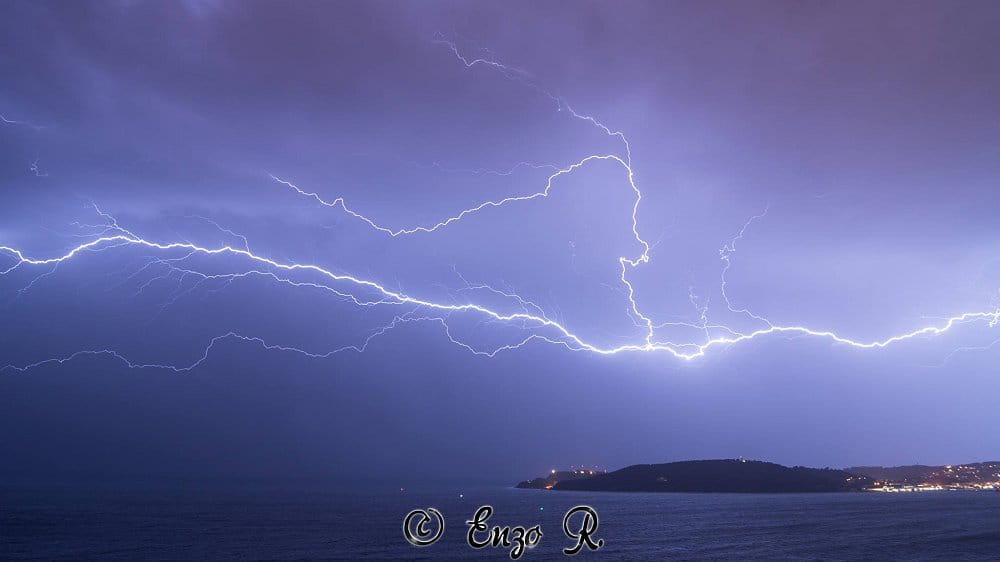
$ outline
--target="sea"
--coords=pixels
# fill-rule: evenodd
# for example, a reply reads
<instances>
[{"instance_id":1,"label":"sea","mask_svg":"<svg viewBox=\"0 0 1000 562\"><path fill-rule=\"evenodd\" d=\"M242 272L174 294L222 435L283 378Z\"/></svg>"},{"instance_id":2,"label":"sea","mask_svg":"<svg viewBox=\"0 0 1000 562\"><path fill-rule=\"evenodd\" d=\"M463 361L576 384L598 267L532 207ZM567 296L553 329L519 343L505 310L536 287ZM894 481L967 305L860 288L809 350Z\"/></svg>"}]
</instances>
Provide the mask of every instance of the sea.
<instances>
[{"instance_id":1,"label":"sea","mask_svg":"<svg viewBox=\"0 0 1000 562\"><path fill-rule=\"evenodd\" d=\"M587 505L598 514L591 538L603 541L597 551L585 546L574 558L626 560L1000 560L1000 493L947 491L903 493L767 494L668 494L560 492L497 487L329 490L320 488L257 486L218 488L199 486L58 486L0 485L0 560L26 560L510 560L511 548L487 546L476 550L468 544L469 521L482 505L492 506L488 526L539 527L542 533L535 546L520 553L519 560L567 560L563 550L578 543L564 533L563 518L573 507ZM429 546L412 546L403 535L403 520L412 510L434 508L444 519L444 532ZM582 517L573 516L568 527L575 534ZM426 530L437 535L433 518Z\"/></svg>"}]
</instances>

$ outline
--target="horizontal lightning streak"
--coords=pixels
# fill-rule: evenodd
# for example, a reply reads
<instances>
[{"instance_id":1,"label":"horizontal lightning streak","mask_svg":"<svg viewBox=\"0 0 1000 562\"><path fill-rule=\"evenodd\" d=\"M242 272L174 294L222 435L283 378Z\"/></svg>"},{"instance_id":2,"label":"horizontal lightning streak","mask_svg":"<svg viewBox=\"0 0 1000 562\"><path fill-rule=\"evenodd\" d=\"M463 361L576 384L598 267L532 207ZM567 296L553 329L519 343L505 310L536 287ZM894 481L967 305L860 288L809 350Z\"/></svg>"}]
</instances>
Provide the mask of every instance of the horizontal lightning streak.
<instances>
[{"instance_id":1,"label":"horizontal lightning streak","mask_svg":"<svg viewBox=\"0 0 1000 562\"><path fill-rule=\"evenodd\" d=\"M181 250L207 255L229 254L242 257L278 270L315 272L331 280L374 290L382 296L386 302L448 312L474 312L501 322L526 321L537 327L551 329L555 337L533 334L518 343L501 347L491 352L476 351L477 354L492 356L501 351L516 349L534 340L561 345L573 351L585 351L603 355L612 355L625 352L665 352L677 358L687 360L702 357L710 348L744 342L772 334L794 333L828 339L835 342L863 349L880 348L919 336L942 334L958 324L978 320L994 325L1000 320L1000 310L981 312L968 312L948 318L941 324L922 327L910 332L875 341L859 341L839 335L831 331L814 330L804 326L772 326L743 334L714 337L698 343L651 342L610 347L605 347L585 341L558 322L529 312L504 313L474 303L448 304L422 299L391 290L374 281L336 273L314 264L284 263L257 255L245 249L223 246L208 248L185 242L159 243L123 234L99 238L79 245L60 256L40 259L26 257L20 250L6 246L0 246L0 251L16 257L17 263L4 272L9 272L22 265L41 266L60 264L88 250L98 250L103 246L133 245L162 251ZM61 363L82 355L110 355L127 362L130 367L136 367L120 354L111 350L80 351L62 359L49 359L23 367L9 366L5 368L20 370L53 362ZM230 333L211 340L208 350L221 338L234 337L263 344L266 348L299 351L308 356L327 357L333 353L315 354L280 346L268 346L258 339ZM201 361L187 367L153 364L140 366L189 370ZM473 351L471 347L451 338L454 343L458 343ZM444 321L438 317L434 321Z\"/></svg>"}]
</instances>

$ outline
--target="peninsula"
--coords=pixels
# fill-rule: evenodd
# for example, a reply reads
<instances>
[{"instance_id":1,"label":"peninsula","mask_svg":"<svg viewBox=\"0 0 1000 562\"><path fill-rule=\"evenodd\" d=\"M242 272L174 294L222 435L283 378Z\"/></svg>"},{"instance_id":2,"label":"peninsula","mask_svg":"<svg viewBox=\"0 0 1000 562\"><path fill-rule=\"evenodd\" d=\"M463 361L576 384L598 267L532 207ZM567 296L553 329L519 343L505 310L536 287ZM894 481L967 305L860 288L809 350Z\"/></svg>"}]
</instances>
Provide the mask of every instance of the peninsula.
<instances>
[{"instance_id":1,"label":"peninsula","mask_svg":"<svg viewBox=\"0 0 1000 562\"><path fill-rule=\"evenodd\" d=\"M553 471L547 476L518 483L517 488L560 490L628 492L765 493L809 493L867 491L890 492L911 492L935 490L1000 490L1000 462L973 463L953 466L857 467L845 469L790 467L768 462L740 459L716 460L697 460L655 464L633 465L613 472L576 470L566 471Z\"/></svg>"},{"instance_id":2,"label":"peninsula","mask_svg":"<svg viewBox=\"0 0 1000 562\"><path fill-rule=\"evenodd\" d=\"M728 493L792 493L856 491L871 487L872 480L840 470L799 467L787 467L773 463L740 459L698 460L656 464L634 465L612 472L589 475L578 475L574 478L550 482L540 487L537 480L521 482L519 488L542 488L558 490L636 492L705 492Z\"/></svg>"}]
</instances>

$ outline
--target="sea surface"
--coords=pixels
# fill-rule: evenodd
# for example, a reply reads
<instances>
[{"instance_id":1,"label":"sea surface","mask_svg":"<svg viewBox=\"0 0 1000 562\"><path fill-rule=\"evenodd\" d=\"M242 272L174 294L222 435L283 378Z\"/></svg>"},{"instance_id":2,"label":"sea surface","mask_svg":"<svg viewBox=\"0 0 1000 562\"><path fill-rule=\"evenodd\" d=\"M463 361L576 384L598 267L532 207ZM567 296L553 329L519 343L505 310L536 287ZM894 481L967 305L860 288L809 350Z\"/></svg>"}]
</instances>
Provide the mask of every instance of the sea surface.
<instances>
[{"instance_id":1,"label":"sea surface","mask_svg":"<svg viewBox=\"0 0 1000 562\"><path fill-rule=\"evenodd\" d=\"M605 543L597 552L582 551L577 558L623 560L848 560L1000 560L1000 492L860 493L773 495L585 493L479 487L460 489L334 491L298 488L247 487L240 489L203 488L0 486L0 559L65 560L200 560L509 559L509 548L473 550L466 543L467 521L479 506L489 504L494 510L489 524L529 527L540 523L543 535L538 545L522 554L521 561L564 559L562 549L575 543L563 535L562 520L567 509L580 504L594 506L600 519L594 535ZM439 541L422 549L412 546L403 538L402 521L410 509L436 507L445 517L445 531Z\"/></svg>"}]
</instances>

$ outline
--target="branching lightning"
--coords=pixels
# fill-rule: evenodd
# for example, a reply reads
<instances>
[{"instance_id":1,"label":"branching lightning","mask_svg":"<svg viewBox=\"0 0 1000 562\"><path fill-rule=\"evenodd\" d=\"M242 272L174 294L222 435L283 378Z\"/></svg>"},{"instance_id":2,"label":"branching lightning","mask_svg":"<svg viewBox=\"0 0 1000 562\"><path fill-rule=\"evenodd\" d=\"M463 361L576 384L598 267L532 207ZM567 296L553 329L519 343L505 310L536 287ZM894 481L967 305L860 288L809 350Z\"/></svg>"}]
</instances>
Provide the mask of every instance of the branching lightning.
<instances>
[{"instance_id":1,"label":"branching lightning","mask_svg":"<svg viewBox=\"0 0 1000 562\"><path fill-rule=\"evenodd\" d=\"M722 264L719 289L728 312L737 314L760 326L753 330L743 330L710 321L708 299L700 300L692 289L688 298L699 314L696 322L658 322L642 310L639 296L629 276L651 260L652 246L640 233L639 213L643 194L636 182L629 141L622 132L610 128L592 116L575 111L566 101L539 86L522 70L501 63L487 51L482 57L466 57L456 43L438 35L433 41L446 47L465 68L484 67L529 87L555 104L556 109L620 142L620 152L590 154L564 166L522 162L505 171L465 170L507 176L522 166L551 171L539 189L525 193L486 200L429 224L390 226L349 206L343 197L330 199L271 173L271 179L299 195L349 215L378 233L394 238L406 236L431 236L457 222L472 219L476 214L548 197L563 177L582 172L593 162L609 162L621 168L632 203L630 228L639 251L618 258L617 270L627 309L642 334L635 341L620 345L608 345L586 339L565 323L544 312L542 307L512 291L469 281L455 272L465 285L458 290L462 296L448 303L393 289L375 280L333 271L318 264L272 259L254 251L246 237L205 217L194 217L208 222L240 244L208 246L188 241L160 241L148 239L119 225L114 217L94 206L104 223L84 226L96 230L88 240L55 257L33 258L16 248L0 245L0 256L8 256L14 263L0 270L1 277L26 268L48 269L34 278L22 291L54 272L60 264L89 253L128 247L140 248L158 254L132 275L160 272L137 287L141 293L154 281L172 279L179 287L164 308L182 296L210 284L218 291L243 278L263 277L295 290L317 290L358 307L395 307L406 309L356 343L321 352L270 343L260 338L231 332L212 338L195 360L181 364L134 362L118 351L107 349L80 351L23 365L8 365L0 369L18 372L92 356L113 358L131 369L155 368L187 373L203 364L223 341L236 341L254 344L265 350L298 354L310 358L326 358L343 351L364 352L373 340L404 324L425 323L440 325L447 340L474 354L489 357L533 343L555 345L571 351L610 356L627 352L662 353L684 361L703 357L712 350L774 335L809 336L860 349L878 349L915 338L942 334L963 323L982 322L993 328L1000 320L1000 309L964 312L915 329L878 340L859 340L827 330L773 322L743 306L735 305L729 296L727 276L737 244L754 222L766 216L767 209L747 221L739 232L718 251ZM483 348L454 335L449 320L459 316L512 327L520 334L508 343ZM206 274L187 264L192 257L232 257L229 262L242 264L236 272ZM662 329L674 326L694 328L700 336L691 342L662 339ZM485 305L472 299L487 293L502 303ZM37 160L31 169L38 175ZM4 123L16 124L2 116Z\"/></svg>"},{"instance_id":2,"label":"branching lightning","mask_svg":"<svg viewBox=\"0 0 1000 562\"><path fill-rule=\"evenodd\" d=\"M29 170L33 173L35 177L48 177L49 173L42 171L39 167L39 158L34 159L29 166Z\"/></svg>"}]
</instances>

